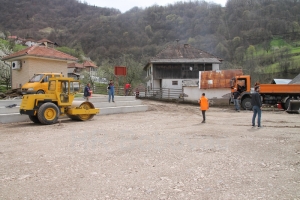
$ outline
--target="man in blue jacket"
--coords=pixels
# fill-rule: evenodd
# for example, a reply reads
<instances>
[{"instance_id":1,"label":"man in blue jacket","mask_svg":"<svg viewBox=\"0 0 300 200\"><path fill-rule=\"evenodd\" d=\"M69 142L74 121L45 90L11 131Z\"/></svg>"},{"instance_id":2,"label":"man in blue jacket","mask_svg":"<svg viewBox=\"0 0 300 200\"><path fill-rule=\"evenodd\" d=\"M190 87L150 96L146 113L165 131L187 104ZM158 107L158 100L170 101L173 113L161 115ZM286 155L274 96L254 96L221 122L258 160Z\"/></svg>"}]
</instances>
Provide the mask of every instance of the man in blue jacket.
<instances>
[{"instance_id":1,"label":"man in blue jacket","mask_svg":"<svg viewBox=\"0 0 300 200\"><path fill-rule=\"evenodd\" d=\"M86 87L84 89L84 98L87 100L85 101L89 101L89 99L91 95L90 83L87 83Z\"/></svg>"},{"instance_id":2,"label":"man in blue jacket","mask_svg":"<svg viewBox=\"0 0 300 200\"><path fill-rule=\"evenodd\" d=\"M107 88L109 97L108 100L108 102L110 102L112 98L112 102L114 102L114 85L112 80L110 80L110 83L109 83Z\"/></svg>"},{"instance_id":3,"label":"man in blue jacket","mask_svg":"<svg viewBox=\"0 0 300 200\"><path fill-rule=\"evenodd\" d=\"M257 121L259 129L261 126L261 110L262 106L261 97L259 93L259 86L255 86L255 92L252 94L251 103L253 107L253 112L252 123L252 127L255 127L255 123L256 115L258 115L258 119Z\"/></svg>"}]
</instances>

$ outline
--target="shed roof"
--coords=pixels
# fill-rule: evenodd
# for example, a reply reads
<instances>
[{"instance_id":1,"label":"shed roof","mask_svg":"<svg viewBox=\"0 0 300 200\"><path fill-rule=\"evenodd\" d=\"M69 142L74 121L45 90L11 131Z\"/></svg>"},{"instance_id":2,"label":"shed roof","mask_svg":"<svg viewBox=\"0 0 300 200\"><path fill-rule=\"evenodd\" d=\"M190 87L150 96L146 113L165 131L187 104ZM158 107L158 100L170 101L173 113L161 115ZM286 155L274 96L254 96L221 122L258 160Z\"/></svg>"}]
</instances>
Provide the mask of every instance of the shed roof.
<instances>
[{"instance_id":1,"label":"shed roof","mask_svg":"<svg viewBox=\"0 0 300 200\"><path fill-rule=\"evenodd\" d=\"M220 64L222 60L222 59L219 58L211 54L199 49L197 49L192 46L188 44L170 44L164 49L160 52L154 57L150 59L150 60L145 67L146 67L151 63L213 63Z\"/></svg>"},{"instance_id":2,"label":"shed roof","mask_svg":"<svg viewBox=\"0 0 300 200\"><path fill-rule=\"evenodd\" d=\"M300 84L300 74L299 74L288 84Z\"/></svg>"},{"instance_id":3,"label":"shed roof","mask_svg":"<svg viewBox=\"0 0 300 200\"><path fill-rule=\"evenodd\" d=\"M273 79L271 83L272 84L287 84L291 82L293 80L291 79Z\"/></svg>"},{"instance_id":4,"label":"shed roof","mask_svg":"<svg viewBox=\"0 0 300 200\"><path fill-rule=\"evenodd\" d=\"M39 46L35 45L37 46L32 46L25 49L11 54L1 59L4 61L12 61L22 57L29 57L27 56L34 57L39 57L55 59L62 60L72 61L76 61L77 59L77 58L70 55L54 49L55 48L51 48L44 46Z\"/></svg>"}]
</instances>

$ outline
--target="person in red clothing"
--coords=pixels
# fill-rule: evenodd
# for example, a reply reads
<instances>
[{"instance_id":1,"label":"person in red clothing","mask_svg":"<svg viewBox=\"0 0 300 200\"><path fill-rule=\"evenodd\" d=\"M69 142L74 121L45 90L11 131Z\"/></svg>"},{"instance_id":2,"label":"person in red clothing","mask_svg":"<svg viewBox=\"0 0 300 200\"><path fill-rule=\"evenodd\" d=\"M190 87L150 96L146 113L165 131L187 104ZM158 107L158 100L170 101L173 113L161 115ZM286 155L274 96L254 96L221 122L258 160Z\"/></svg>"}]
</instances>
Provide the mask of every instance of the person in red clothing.
<instances>
[{"instance_id":1,"label":"person in red clothing","mask_svg":"<svg viewBox=\"0 0 300 200\"><path fill-rule=\"evenodd\" d=\"M206 119L205 113L207 109L208 111L209 107L209 102L207 98L205 97L205 93L203 93L201 98L199 99L200 109L202 112L203 119L202 123L205 123Z\"/></svg>"},{"instance_id":2,"label":"person in red clothing","mask_svg":"<svg viewBox=\"0 0 300 200\"><path fill-rule=\"evenodd\" d=\"M132 86L128 83L126 83L125 86L125 96L128 96L129 95L129 91L131 87Z\"/></svg>"}]
</instances>

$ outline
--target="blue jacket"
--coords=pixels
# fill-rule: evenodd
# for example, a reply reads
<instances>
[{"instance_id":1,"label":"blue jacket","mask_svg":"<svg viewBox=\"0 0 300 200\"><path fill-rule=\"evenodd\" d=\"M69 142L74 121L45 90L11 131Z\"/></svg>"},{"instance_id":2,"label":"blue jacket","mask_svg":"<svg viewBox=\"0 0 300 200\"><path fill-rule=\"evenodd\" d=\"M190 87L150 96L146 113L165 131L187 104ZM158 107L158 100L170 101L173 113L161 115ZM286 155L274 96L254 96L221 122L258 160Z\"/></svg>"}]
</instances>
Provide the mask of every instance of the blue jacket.
<instances>
[{"instance_id":1,"label":"blue jacket","mask_svg":"<svg viewBox=\"0 0 300 200\"><path fill-rule=\"evenodd\" d=\"M113 84L109 84L108 86L108 90L111 90L109 91L114 92L114 85Z\"/></svg>"},{"instance_id":2,"label":"blue jacket","mask_svg":"<svg viewBox=\"0 0 300 200\"><path fill-rule=\"evenodd\" d=\"M91 95L90 92L90 87L86 86L84 89L84 96L87 97Z\"/></svg>"}]
</instances>

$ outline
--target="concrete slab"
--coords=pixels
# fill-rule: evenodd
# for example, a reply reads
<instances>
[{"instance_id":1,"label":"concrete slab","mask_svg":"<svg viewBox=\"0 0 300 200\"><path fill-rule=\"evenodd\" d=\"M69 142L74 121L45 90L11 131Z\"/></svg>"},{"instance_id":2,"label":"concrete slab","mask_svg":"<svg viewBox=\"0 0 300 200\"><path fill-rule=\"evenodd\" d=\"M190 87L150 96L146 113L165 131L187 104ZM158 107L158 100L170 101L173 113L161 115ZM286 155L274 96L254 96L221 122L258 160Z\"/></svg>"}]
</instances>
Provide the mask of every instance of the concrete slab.
<instances>
[{"instance_id":1,"label":"concrete slab","mask_svg":"<svg viewBox=\"0 0 300 200\"><path fill-rule=\"evenodd\" d=\"M141 100L137 100L135 101L116 101L113 103L112 101L111 103L105 102L92 102L94 106L101 109L101 108L112 107L128 106L142 105L141 104Z\"/></svg>"},{"instance_id":2,"label":"concrete slab","mask_svg":"<svg viewBox=\"0 0 300 200\"><path fill-rule=\"evenodd\" d=\"M8 123L23 122L30 121L29 117L27 116L29 115L22 115L18 113L10 113L8 114L0 114L0 123Z\"/></svg>"},{"instance_id":3,"label":"concrete slab","mask_svg":"<svg viewBox=\"0 0 300 200\"><path fill-rule=\"evenodd\" d=\"M17 104L19 107L21 103L21 99L16 99L18 100L0 100L0 107L3 107L8 106L13 104Z\"/></svg>"},{"instance_id":4,"label":"concrete slab","mask_svg":"<svg viewBox=\"0 0 300 200\"><path fill-rule=\"evenodd\" d=\"M20 106L14 106L16 107L8 108L4 107L0 107L0 114L16 113L19 113Z\"/></svg>"},{"instance_id":5,"label":"concrete slab","mask_svg":"<svg viewBox=\"0 0 300 200\"><path fill-rule=\"evenodd\" d=\"M144 105L138 105L136 106L130 106L114 107L108 107L100 109L100 111L99 115L104 115L115 114L122 113L139 112L144 112L148 110L148 106Z\"/></svg>"}]
</instances>

